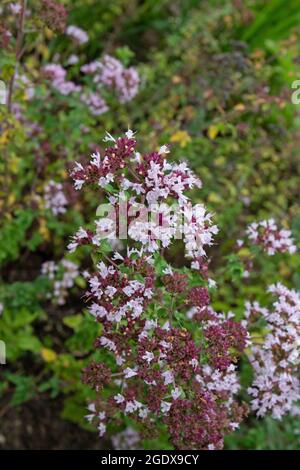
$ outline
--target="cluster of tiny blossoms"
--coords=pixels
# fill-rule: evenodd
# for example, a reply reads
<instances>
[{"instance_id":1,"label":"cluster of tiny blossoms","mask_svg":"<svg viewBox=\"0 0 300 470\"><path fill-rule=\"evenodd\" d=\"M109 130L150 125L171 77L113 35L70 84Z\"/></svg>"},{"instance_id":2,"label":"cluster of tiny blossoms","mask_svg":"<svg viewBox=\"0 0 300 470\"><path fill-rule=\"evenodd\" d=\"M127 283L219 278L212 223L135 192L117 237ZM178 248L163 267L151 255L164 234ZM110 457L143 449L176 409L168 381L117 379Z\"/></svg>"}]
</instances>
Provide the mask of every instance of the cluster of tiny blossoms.
<instances>
[{"instance_id":1,"label":"cluster of tiny blossoms","mask_svg":"<svg viewBox=\"0 0 300 470\"><path fill-rule=\"evenodd\" d=\"M44 188L44 201L46 209L50 209L53 214L56 215L62 214L66 212L66 207L68 203L67 199L62 189L63 188L61 183L57 183L51 180Z\"/></svg>"},{"instance_id":2,"label":"cluster of tiny blossoms","mask_svg":"<svg viewBox=\"0 0 300 470\"><path fill-rule=\"evenodd\" d=\"M132 239L149 252L154 252L161 248L166 248L176 239L183 239L188 257L195 258L205 255L204 246L210 246L213 242L213 235L218 232L217 227L211 223L211 214L207 213L203 204L192 205L185 192L194 187L201 187L201 182L190 170L185 163L169 163L164 156L170 151L164 145L157 151L142 155L135 151L136 143L132 131L128 130L124 137L116 139L109 135L106 140L112 140L113 145L107 148L103 157L98 152L93 154L88 165L76 164L72 172L75 187L78 191L83 185L92 184L97 185L104 189L110 184L114 184L118 189L118 193L109 195L108 199L113 215L96 221L96 231L92 233L81 228L75 235L69 247L73 251L79 244L92 243L99 246L101 238L122 238L124 226L120 220L114 221L118 215L118 219L125 218L128 224L128 234ZM127 197L129 191L131 197Z\"/></svg>"},{"instance_id":3,"label":"cluster of tiny blossoms","mask_svg":"<svg viewBox=\"0 0 300 470\"><path fill-rule=\"evenodd\" d=\"M257 302L246 304L246 313L247 323L251 324L262 316L266 322L268 331L263 343L253 346L250 360L254 371L254 380L249 392L253 398L251 405L258 416L263 416L270 412L274 418L281 419L283 415L293 410L300 399L299 365L300 361L299 353L300 343L300 296L298 292L289 289L279 283L269 287L268 291L278 298L273 304L272 310L263 307Z\"/></svg>"},{"instance_id":4,"label":"cluster of tiny blossoms","mask_svg":"<svg viewBox=\"0 0 300 470\"><path fill-rule=\"evenodd\" d=\"M120 103L125 103L131 101L136 95L138 91L140 79L137 70L133 67L125 68L122 63L113 57L105 55L102 61L98 60L82 66L81 71L85 74L91 75L96 89L94 90L78 84L66 78L67 70L60 64L48 64L43 67L43 71L46 77L51 78L52 87L65 96L75 93L79 94L80 100L88 107L91 115L98 116L108 111L109 107L102 94L103 87L115 92ZM74 26L69 26L66 31L68 35L70 35L76 40L78 44L82 44L88 40L88 37L84 31ZM79 59L74 53L68 59L67 65L76 64Z\"/></svg>"},{"instance_id":5,"label":"cluster of tiny blossoms","mask_svg":"<svg viewBox=\"0 0 300 470\"><path fill-rule=\"evenodd\" d=\"M77 85L72 81L66 79L67 72L62 65L58 64L48 64L43 67L43 71L46 77L50 78L52 83L53 88L54 88L60 93L65 96L69 95L73 93L79 93L81 90L81 86Z\"/></svg>"},{"instance_id":6,"label":"cluster of tiny blossoms","mask_svg":"<svg viewBox=\"0 0 300 470\"><path fill-rule=\"evenodd\" d=\"M16 33L19 27L19 23L22 17L25 19L25 25L28 17L31 21L35 22L36 15L38 15L38 27L46 26L52 30L60 33L64 32L66 25L66 20L68 15L65 7L61 3L54 0L41 0L37 2L22 1L10 2L5 1L1 1L0 11L0 15L5 14L5 18L0 23L0 44L4 49L9 48L14 37L16 38ZM24 28L26 34L27 28Z\"/></svg>"},{"instance_id":7,"label":"cluster of tiny blossoms","mask_svg":"<svg viewBox=\"0 0 300 470\"><path fill-rule=\"evenodd\" d=\"M118 450L136 450L139 444L140 440L140 436L138 432L130 426L125 429L125 430L120 432L116 434L111 437L112 443L115 449Z\"/></svg>"},{"instance_id":8,"label":"cluster of tiny blossoms","mask_svg":"<svg viewBox=\"0 0 300 470\"><path fill-rule=\"evenodd\" d=\"M110 88L115 90L121 103L125 103L130 101L137 95L140 80L137 70L133 67L126 68L119 60L109 55L105 55L102 61L95 61L81 67L81 71L86 74L91 74L95 83L101 86L105 85Z\"/></svg>"},{"instance_id":9,"label":"cluster of tiny blossoms","mask_svg":"<svg viewBox=\"0 0 300 470\"><path fill-rule=\"evenodd\" d=\"M234 363L247 344L247 333L244 327L229 316L216 313L210 306L204 247L212 244L212 235L217 232L203 206L192 206L186 192L194 186L200 186L200 182L185 164L169 163L165 159L168 149L165 145L158 151L142 155L136 151L136 141L131 130L123 137L116 139L109 135L106 140L113 142L100 157L99 153L92 155L90 163L84 166L77 162L71 174L77 190L90 185L102 188L115 212L119 215L125 198L126 214L128 218L128 234L132 239L121 252L114 252L110 257L102 252L103 232L112 234L108 218L95 221L95 230L79 228L68 248L73 251L80 245L90 245L93 252L100 246L99 253L104 258L96 264L96 271L86 276L89 288L86 294L90 314L102 325L101 334L95 341L95 347L101 349L106 360L100 363L92 362L83 372L83 382L97 391L97 400L89 405L88 420L96 425L101 437L108 431L111 423L122 423L119 416L124 416L139 428L141 439L157 435L160 424L166 426L170 442L178 449L222 449L224 436L237 428L246 411L246 406L238 403L236 396L239 386ZM191 259L193 270L188 274L171 267L164 259L162 251L176 238L172 220L174 212L183 212L186 205L188 230L183 227L183 240L186 246L186 256ZM150 215L154 205L155 219L140 221L140 211ZM190 286L190 276L195 276L199 285ZM119 235L122 221L118 220L115 236ZM171 213L170 209L175 200L177 209ZM140 210L131 211L136 204ZM192 309L192 317L186 314Z\"/></svg>"},{"instance_id":10,"label":"cluster of tiny blossoms","mask_svg":"<svg viewBox=\"0 0 300 470\"><path fill-rule=\"evenodd\" d=\"M290 230L280 229L278 227L274 220L275 219L270 219L257 222L251 223L248 227L246 232L249 239L252 243L259 246L269 255L273 255L276 253L295 253L296 247L293 240L292 235Z\"/></svg>"},{"instance_id":11,"label":"cluster of tiny blossoms","mask_svg":"<svg viewBox=\"0 0 300 470\"><path fill-rule=\"evenodd\" d=\"M109 110L109 108L106 102L101 96L99 93L95 93L90 91L91 92L83 93L81 95L81 99L82 103L86 104L90 111L92 115L97 116L101 115Z\"/></svg>"},{"instance_id":12,"label":"cluster of tiny blossoms","mask_svg":"<svg viewBox=\"0 0 300 470\"><path fill-rule=\"evenodd\" d=\"M122 63L113 57L105 55L102 61L97 60L91 63L82 66L81 70L84 74L91 75L96 86L96 91L83 92L80 97L82 102L86 104L89 108L91 113L96 116L101 115L109 109L108 105L102 95L102 88L104 87L115 92L120 103L125 103L131 101L136 95L138 91L140 79L137 71L134 67L125 68Z\"/></svg>"},{"instance_id":13,"label":"cluster of tiny blossoms","mask_svg":"<svg viewBox=\"0 0 300 470\"><path fill-rule=\"evenodd\" d=\"M87 43L89 39L88 34L82 29L78 27L73 25L69 25L66 29L66 34L71 37L74 41L80 45Z\"/></svg>"},{"instance_id":14,"label":"cluster of tiny blossoms","mask_svg":"<svg viewBox=\"0 0 300 470\"><path fill-rule=\"evenodd\" d=\"M78 265L69 260L63 259L58 263L54 261L48 261L43 263L41 271L41 274L47 277L51 283L52 287L52 291L48 293L48 297L53 299L54 303L61 305L65 304L68 295L68 291L73 287L76 278L79 274Z\"/></svg>"},{"instance_id":15,"label":"cluster of tiny blossoms","mask_svg":"<svg viewBox=\"0 0 300 470\"><path fill-rule=\"evenodd\" d=\"M21 4L12 2L13 3L9 3L9 7L11 12L15 15L19 15L22 9Z\"/></svg>"},{"instance_id":16,"label":"cluster of tiny blossoms","mask_svg":"<svg viewBox=\"0 0 300 470\"><path fill-rule=\"evenodd\" d=\"M66 8L60 3L53 0L42 0L39 4L39 16L42 21L51 29L61 33L65 30L67 17L68 15Z\"/></svg>"}]
</instances>

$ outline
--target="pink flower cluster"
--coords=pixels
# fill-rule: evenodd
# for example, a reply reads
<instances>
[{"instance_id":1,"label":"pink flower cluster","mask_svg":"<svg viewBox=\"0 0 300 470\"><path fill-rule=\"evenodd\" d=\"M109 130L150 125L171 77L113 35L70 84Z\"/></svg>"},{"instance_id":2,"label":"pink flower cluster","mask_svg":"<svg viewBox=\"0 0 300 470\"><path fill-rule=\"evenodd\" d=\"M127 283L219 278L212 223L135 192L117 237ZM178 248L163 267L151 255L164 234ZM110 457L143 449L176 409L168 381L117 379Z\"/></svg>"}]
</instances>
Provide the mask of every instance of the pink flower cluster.
<instances>
[{"instance_id":1,"label":"pink flower cluster","mask_svg":"<svg viewBox=\"0 0 300 470\"><path fill-rule=\"evenodd\" d=\"M138 449L138 445L140 441L140 436L138 432L130 426L125 429L125 430L114 435L111 438L113 445L116 450L136 450Z\"/></svg>"},{"instance_id":2,"label":"pink flower cluster","mask_svg":"<svg viewBox=\"0 0 300 470\"><path fill-rule=\"evenodd\" d=\"M89 39L88 34L82 29L78 27L73 25L69 25L66 29L66 34L72 38L77 44L81 45L87 43Z\"/></svg>"},{"instance_id":3,"label":"pink flower cluster","mask_svg":"<svg viewBox=\"0 0 300 470\"><path fill-rule=\"evenodd\" d=\"M47 295L49 298L53 298L54 302L60 305L65 304L68 292L74 285L74 281L79 275L78 265L69 260L63 259L58 263L52 261L48 261L42 264L41 274L48 278L52 285L53 291Z\"/></svg>"},{"instance_id":4,"label":"pink flower cluster","mask_svg":"<svg viewBox=\"0 0 300 470\"><path fill-rule=\"evenodd\" d=\"M109 201L116 215L120 212L120 208L125 206L125 216L128 220L128 235L142 247L152 252L168 247L175 238L183 238L185 244L187 257L194 258L205 255L204 246L212 245L213 235L218 232L217 227L211 223L211 215L207 213L204 206L200 204L193 206L185 192L194 187L201 187L201 182L191 171L185 163L171 163L167 162L164 155L169 151L165 145L158 151L143 155L135 151L136 143L133 132L129 130L124 137L115 139L110 135L106 138L114 144L106 149L102 158L99 152L92 154L90 163L85 166L77 162L71 174L76 189L81 189L83 185L94 184L104 189L113 182L118 189L118 197L110 194ZM74 250L78 245L91 242L99 246L101 238L108 235L110 229L110 238L118 238L120 229L116 224L111 231L112 221L106 218L98 220L96 232L87 234L82 228L75 236L71 246ZM130 199L122 204L126 191L131 193ZM170 198L176 206L169 205Z\"/></svg>"},{"instance_id":5,"label":"pink flower cluster","mask_svg":"<svg viewBox=\"0 0 300 470\"><path fill-rule=\"evenodd\" d=\"M102 351L103 362L90 364L83 372L83 381L97 391L97 400L89 405L88 420L96 425L101 437L105 434L111 423L120 421L120 415L139 425L141 439L157 434L157 422L166 425L171 444L180 449L222 449L224 436L238 426L246 412L246 406L239 404L236 398L239 386L234 363L247 344L247 333L244 327L229 316L218 314L209 307L210 297L206 285L207 280L203 260L204 246L212 243L213 232L203 206L194 210L191 205L188 222L192 227L183 239L188 246L187 255L193 259L194 269L198 270L199 286L190 285L188 274L177 270L168 265L160 250L169 246L173 238L172 225L170 234L163 228L161 237L155 225L135 226L138 214L128 214L136 236L122 253L116 252L97 263L95 272L86 275L89 287L85 297L90 303L88 311L101 325L101 335L95 340L95 347ZM119 210L118 192L124 195L125 191L130 193L127 209L137 203L143 203L146 211L153 203L162 205L162 209L157 209L159 226L172 201L177 201L180 212L189 201L186 191L201 184L186 165L166 162L164 154L169 150L164 146L159 151L142 155L135 150L137 143L131 130L124 137L116 139L108 135L107 140L112 142L112 146L105 149L103 158L96 152L88 165L76 164L72 174L77 189L90 185L104 189L111 205ZM101 218L95 232L80 228L69 247L72 252L80 245L100 246L99 254L103 255L97 229L103 229ZM177 318L178 313L185 321L185 327ZM188 316L189 309L193 309L193 316Z\"/></svg>"},{"instance_id":6,"label":"pink flower cluster","mask_svg":"<svg viewBox=\"0 0 300 470\"><path fill-rule=\"evenodd\" d=\"M278 298L273 303L273 310L261 307L258 302L246 304L246 316L248 324L262 316L267 324L267 334L262 343L252 347L252 355L250 359L254 372L254 380L249 392L253 398L251 405L258 416L263 416L270 412L274 418L281 419L283 415L293 410L300 398L299 364L300 360L300 296L298 292L289 289L280 283L269 287L268 291Z\"/></svg>"},{"instance_id":7,"label":"pink flower cluster","mask_svg":"<svg viewBox=\"0 0 300 470\"><path fill-rule=\"evenodd\" d=\"M130 101L137 95L139 87L140 79L137 70L133 67L125 68L122 63L112 56L105 55L102 61L95 61L89 64L85 64L81 68L82 73L93 75L93 81L101 88L98 90L101 94L101 89L103 85L115 91L120 102L121 103L125 103Z\"/></svg>"},{"instance_id":8,"label":"pink flower cluster","mask_svg":"<svg viewBox=\"0 0 300 470\"><path fill-rule=\"evenodd\" d=\"M92 67L86 68L81 68L84 73L87 69L91 74L91 70L95 69L96 73L94 76L94 82L105 85L116 90L116 92L121 103L124 103L132 100L137 95L140 79L137 71L134 67L125 68L122 63L115 58L106 54L101 62L92 63Z\"/></svg>"},{"instance_id":9,"label":"pink flower cluster","mask_svg":"<svg viewBox=\"0 0 300 470\"><path fill-rule=\"evenodd\" d=\"M66 8L61 3L54 0L42 0L38 3L40 7L39 12L39 16L42 21L52 30L62 33L65 29L66 25L66 21L68 14Z\"/></svg>"},{"instance_id":10,"label":"pink flower cluster","mask_svg":"<svg viewBox=\"0 0 300 470\"><path fill-rule=\"evenodd\" d=\"M62 214L66 212L66 207L68 203L67 199L63 191L62 183L57 183L51 180L47 184L44 189L44 201L46 209L50 209L53 214L56 215Z\"/></svg>"},{"instance_id":11,"label":"pink flower cluster","mask_svg":"<svg viewBox=\"0 0 300 470\"><path fill-rule=\"evenodd\" d=\"M29 100L33 98L35 93L35 90L34 85L32 82L24 73L20 74L18 72L15 74L16 82L16 86L22 88L23 88L26 93L26 95Z\"/></svg>"},{"instance_id":12,"label":"pink flower cluster","mask_svg":"<svg viewBox=\"0 0 300 470\"><path fill-rule=\"evenodd\" d=\"M273 255L276 253L283 253L287 252L292 254L296 252L296 247L292 238L291 230L279 229L273 218L268 220L264 220L259 222L255 222L249 225L246 232L250 241L254 244L259 246L269 255Z\"/></svg>"},{"instance_id":13,"label":"pink flower cluster","mask_svg":"<svg viewBox=\"0 0 300 470\"><path fill-rule=\"evenodd\" d=\"M96 411L91 420L97 425L101 437L105 433L107 425L121 413L144 426L143 436L154 432L153 424L158 421L166 424L172 444L181 449L201 448L206 449L222 448L224 434L233 431L239 424L246 410L236 402L235 396L240 388L233 363L235 359L232 351L242 351L246 345L247 337L246 330L239 324L216 313L197 301L197 314L201 317L202 333L206 347L193 339L192 334L185 328L172 326L172 320L167 321L161 316L147 319L147 308L156 303L159 293L155 285L158 276L153 267L145 257L140 258L135 251L131 251L123 262L127 270L123 273L122 264L118 269L112 265L108 266L101 262L98 266L99 270L89 278L90 289L85 296L93 302L89 308L90 312L102 325L102 334L95 342L96 347L108 352L106 356L114 358L115 365L107 373L101 367L101 373L95 374L95 364L84 371L84 381L99 392L111 378L111 395L108 399L101 397L94 405ZM175 298L180 306L187 295L188 288ZM144 279L144 283L135 279Z\"/></svg>"},{"instance_id":14,"label":"pink flower cluster","mask_svg":"<svg viewBox=\"0 0 300 470\"><path fill-rule=\"evenodd\" d=\"M14 2L10 3L9 2L9 7L11 11L14 15L19 15L22 9L21 4L17 3L12 3Z\"/></svg>"},{"instance_id":15,"label":"pink flower cluster","mask_svg":"<svg viewBox=\"0 0 300 470\"><path fill-rule=\"evenodd\" d=\"M53 88L63 95L67 96L73 93L77 93L81 92L82 88L81 86L76 84L72 81L66 79L67 72L64 67L60 64L48 64L43 67L43 71L46 76L51 79ZM82 44L87 43L89 39L87 33L79 27L71 25L66 28L65 32L68 36L72 37L77 44ZM79 60L77 56L73 54L69 58L67 64L69 65L76 64ZM96 98L88 98L88 94L83 94L83 98L82 101L85 102L88 100L92 101ZM99 108L99 104L95 107Z\"/></svg>"},{"instance_id":16,"label":"pink flower cluster","mask_svg":"<svg viewBox=\"0 0 300 470\"><path fill-rule=\"evenodd\" d=\"M52 86L60 93L66 96L75 93L80 93L80 99L89 109L92 115L98 116L108 111L109 107L105 100L101 94L101 88L105 86L116 92L119 102L124 103L130 101L135 97L138 91L139 83L139 76L137 71L134 67L126 68L116 59L110 56L105 55L102 62L96 61L82 66L81 71L86 74L93 74L93 81L97 86L97 90L93 91L66 79L67 72L63 66L59 64L48 64L42 68L45 76L51 79ZM78 37L78 42L81 35L77 30L82 31L72 25L67 28L68 34ZM73 54L68 59L67 65L76 64L79 60L77 56Z\"/></svg>"},{"instance_id":17,"label":"pink flower cluster","mask_svg":"<svg viewBox=\"0 0 300 470\"><path fill-rule=\"evenodd\" d=\"M98 116L108 111L108 107L104 99L97 93L90 92L88 93L82 93L80 98L83 103L87 105L90 110L91 114L95 116Z\"/></svg>"},{"instance_id":18,"label":"pink flower cluster","mask_svg":"<svg viewBox=\"0 0 300 470\"><path fill-rule=\"evenodd\" d=\"M43 70L44 74L51 79L52 86L60 93L66 96L72 93L76 93L81 91L81 86L77 85L72 81L66 80L66 70L59 64L49 64L45 66L44 65Z\"/></svg>"}]
</instances>

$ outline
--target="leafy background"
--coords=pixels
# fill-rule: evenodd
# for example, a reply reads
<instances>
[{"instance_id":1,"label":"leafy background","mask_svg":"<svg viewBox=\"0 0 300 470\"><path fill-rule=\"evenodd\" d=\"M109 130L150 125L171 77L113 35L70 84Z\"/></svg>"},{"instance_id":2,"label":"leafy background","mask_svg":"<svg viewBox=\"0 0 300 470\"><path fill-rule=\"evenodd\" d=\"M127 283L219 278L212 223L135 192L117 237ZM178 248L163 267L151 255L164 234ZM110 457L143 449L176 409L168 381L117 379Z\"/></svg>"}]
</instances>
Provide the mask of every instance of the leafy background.
<instances>
[{"instance_id":1,"label":"leafy background","mask_svg":"<svg viewBox=\"0 0 300 470\"><path fill-rule=\"evenodd\" d=\"M100 355L92 346L98 328L85 311L82 298L85 282L79 275L65 305L58 306L48 298L49 282L39 272L44 261L67 258L85 267L88 262L86 255L68 255L66 249L69 238L79 226L91 220L100 201L92 196L74 194L68 174L70 162L86 159L91 149L100 147L105 130L117 135L129 127L137 131L140 148L146 151L166 143L171 143L171 159L186 159L203 181L203 188L194 195L195 201L203 201L214 214L221 231L209 254L212 258L211 268L218 285L213 300L214 308L226 311L233 310L238 318L242 318L245 299L266 301L265 287L280 279L289 286L300 289L300 256L258 256L254 262L255 282L243 277L245 265L252 255L246 248L238 250L235 245L249 222L272 216L284 226L291 226L298 246L300 237L299 179L300 173L299 141L299 108L291 102L291 83L300 76L299 63L300 10L298 1L270 0L176 0L146 1L130 0L68 0L60 2L69 10L68 22L87 30L90 41L75 51L68 38L39 23L38 13L30 19L30 30L24 39L27 47L21 65L34 84L35 96L29 101L25 88L15 90L14 99L22 111L22 120L9 113L5 106L0 106L0 270L0 301L5 306L0 318L0 339L7 343L7 364L0 369L0 448L33 446L29 437L35 420L45 421L45 428L54 420L57 439L46 437L37 445L56 448L111 445L99 442L84 420L85 404L91 393L80 381L81 367ZM124 64L136 66L142 79L139 94L129 103L122 105L113 97L107 96L111 110L95 119L73 96L64 97L53 91L41 73L41 68L59 54L63 63L74 52L79 56L81 64L100 58L105 52L115 56ZM260 421L251 414L241 428L225 440L227 449L298 449L300 442L299 422L288 416L279 423L269 418ZM57 217L43 206L44 185L51 179L62 183L69 200L67 213ZM7 83L14 71L15 57L10 51L0 50L0 79ZM239 365L244 386L251 382L251 372L246 360ZM83 80L78 65L68 68L68 76L76 82ZM168 448L168 442L145 442L147 448ZM172 252L173 262L183 264L181 251L176 247ZM77 441L68 440L68 434L75 436L81 426L84 430ZM28 136L29 122L38 125L38 131ZM39 2L31 0L29 6L38 12ZM44 409L54 410L51 416Z\"/></svg>"}]
</instances>

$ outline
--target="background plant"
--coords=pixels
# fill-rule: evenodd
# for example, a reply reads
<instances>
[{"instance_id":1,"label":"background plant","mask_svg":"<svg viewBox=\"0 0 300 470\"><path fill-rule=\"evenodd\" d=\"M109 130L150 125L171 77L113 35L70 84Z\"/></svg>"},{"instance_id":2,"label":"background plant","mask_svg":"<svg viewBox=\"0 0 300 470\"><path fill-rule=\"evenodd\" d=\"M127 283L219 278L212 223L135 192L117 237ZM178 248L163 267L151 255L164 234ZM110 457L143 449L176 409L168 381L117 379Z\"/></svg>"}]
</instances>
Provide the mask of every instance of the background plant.
<instances>
[{"instance_id":1,"label":"background plant","mask_svg":"<svg viewBox=\"0 0 300 470\"><path fill-rule=\"evenodd\" d=\"M210 266L219 284L212 301L215 311L234 311L238 320L244 316L244 299L256 300L268 306L267 285L280 281L299 290L300 269L298 255L278 254L271 258L247 244L238 245L249 223L273 217L280 226L291 228L297 245L299 241L298 182L299 178L298 135L298 108L290 103L290 85L298 76L299 35L294 2L258 2L210 1L142 2L117 0L109 3L100 1L45 2L48 6L34 0L28 0L27 7L31 13L26 17L21 58L16 56L19 15L12 11L8 1L2 2L0 28L0 79L9 84L17 68L19 76L14 81L11 113L4 105L0 107L1 230L0 237L1 285L0 293L3 310L0 320L1 336L8 343L8 366L2 370L1 390L4 414L12 412L10 405L20 404L54 396L64 397L63 417L86 425L83 418L86 399L92 395L80 382L81 369L97 356L92 345L96 332L95 323L82 310L81 292L85 289L86 281L82 275L77 276L64 305L59 308L47 298L53 287L41 271L44 262L66 259L79 265L81 273L90 264L87 250L67 255L65 248L76 229L92 220L99 202L91 193L74 191L68 176L69 162L76 160L86 163L87 152L103 151L101 137L105 130L117 136L129 127L137 130L141 148L149 151L170 141L172 161L184 157L203 182L203 188L194 194L194 200L206 204L220 230ZM103 58L106 53L114 57L126 68L134 66L140 75L139 92L131 102L120 104L113 92L105 91L110 110L95 117L76 95L64 96L54 90L43 70L47 64L60 63L67 69L67 80L95 91L91 78L82 74L80 66ZM238 431L225 440L229 448L290 448L298 446L297 421L289 416L280 423L268 419L259 421L251 415ZM66 212L55 215L47 205L46 189L51 181L62 186L62 192L67 199ZM90 41L78 45L65 33L64 24L76 26L86 31ZM181 250L175 245L168 260L180 268L184 263ZM242 360L240 364L245 384L252 382L247 362ZM66 64L74 54L80 59L77 63ZM54 15L64 7L68 15ZM15 391L19 398L14 402Z\"/></svg>"}]
</instances>

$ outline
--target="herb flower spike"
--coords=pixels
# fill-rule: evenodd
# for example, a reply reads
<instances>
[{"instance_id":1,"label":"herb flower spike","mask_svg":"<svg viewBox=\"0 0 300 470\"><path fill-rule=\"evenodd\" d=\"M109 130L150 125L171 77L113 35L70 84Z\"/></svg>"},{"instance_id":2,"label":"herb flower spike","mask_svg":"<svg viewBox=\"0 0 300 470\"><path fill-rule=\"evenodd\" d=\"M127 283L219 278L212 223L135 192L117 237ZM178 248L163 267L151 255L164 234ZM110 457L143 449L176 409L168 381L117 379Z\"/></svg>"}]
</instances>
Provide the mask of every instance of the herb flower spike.
<instances>
[{"instance_id":1,"label":"herb flower spike","mask_svg":"<svg viewBox=\"0 0 300 470\"><path fill-rule=\"evenodd\" d=\"M211 214L207 213L205 208L201 203L193 206L186 192L194 187L201 187L201 182L191 171L185 163L169 163L164 156L168 150L165 145L158 151L142 155L135 150L137 144L132 131L128 130L124 137L115 139L108 134L106 141L112 141L113 145L105 150L103 158L99 152L92 154L90 162L84 166L77 162L71 174L74 181L74 185L77 190L81 189L84 185L98 185L108 193L108 200L115 215L122 216L126 219L128 226L125 238L129 235L140 247L152 253L168 246L176 239L183 239L186 249L186 257L193 258L206 255L204 247L212 245L214 236L218 231L217 227L211 223ZM103 237L116 217L97 222L97 229L93 236L84 236L82 231L74 237L71 247L75 249L77 245L86 243L92 240L95 244L99 244L99 238ZM118 220L109 238L117 238L120 234L120 224Z\"/></svg>"},{"instance_id":2,"label":"herb flower spike","mask_svg":"<svg viewBox=\"0 0 300 470\"><path fill-rule=\"evenodd\" d=\"M102 154L95 152L87 166L77 163L71 173L76 189L101 188L115 214L120 215L122 206L125 210L113 228L108 217L95 220L95 230L79 228L68 248L73 252L80 245L88 245L99 256L92 273L86 274L88 285L86 296L89 312L101 326L101 334L95 341L95 348L100 349L103 360L99 363L92 362L83 372L83 381L97 392L97 399L88 405L87 419L96 425L100 436L115 429L115 423L120 427L121 436L125 434L123 423L139 431L134 437L141 440L158 435L163 426L172 445L180 449L222 449L224 436L237 428L246 411L246 407L237 402L236 395L240 388L234 362L247 344L247 333L244 327L229 316L215 312L211 307L209 290L212 283L204 266L205 248L213 243L213 235L218 232L203 204L193 206L186 192L194 187L201 187L201 183L184 163L171 163L165 159L168 148L164 145L160 150L142 155L136 151L137 142L131 130L118 140L109 135L105 140L113 143ZM194 269L176 269L168 264L164 257L165 250L180 236L186 247L186 254ZM121 252L113 252L113 239L118 237L125 216L128 238Z\"/></svg>"},{"instance_id":3,"label":"herb flower spike","mask_svg":"<svg viewBox=\"0 0 300 470\"><path fill-rule=\"evenodd\" d=\"M250 360L254 371L254 381L248 391L252 397L252 409L261 417L271 412L274 419L280 419L288 412L293 412L300 399L299 365L300 359L299 355L300 335L300 296L297 291L289 289L280 283L270 286L268 290L276 299L271 310L264 308L257 302L246 304L246 317L249 324L261 316L265 319L267 330L267 334L263 343L253 346Z\"/></svg>"}]
</instances>

